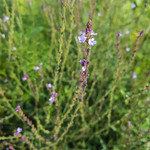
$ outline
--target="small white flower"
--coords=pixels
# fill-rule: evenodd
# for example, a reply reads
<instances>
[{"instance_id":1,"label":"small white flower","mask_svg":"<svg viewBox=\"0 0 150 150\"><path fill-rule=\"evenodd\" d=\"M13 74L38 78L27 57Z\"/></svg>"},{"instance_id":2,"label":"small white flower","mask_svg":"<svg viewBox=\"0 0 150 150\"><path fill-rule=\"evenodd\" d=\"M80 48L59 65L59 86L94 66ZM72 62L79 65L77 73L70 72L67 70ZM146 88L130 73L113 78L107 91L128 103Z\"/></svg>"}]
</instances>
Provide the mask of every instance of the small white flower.
<instances>
[{"instance_id":1,"label":"small white flower","mask_svg":"<svg viewBox=\"0 0 150 150\"><path fill-rule=\"evenodd\" d=\"M98 16L101 16L101 13L98 13Z\"/></svg>"},{"instance_id":2,"label":"small white flower","mask_svg":"<svg viewBox=\"0 0 150 150\"><path fill-rule=\"evenodd\" d=\"M130 51L130 48L128 47L126 47L126 51Z\"/></svg>"},{"instance_id":3,"label":"small white flower","mask_svg":"<svg viewBox=\"0 0 150 150\"><path fill-rule=\"evenodd\" d=\"M17 132L21 133L22 132L22 128L17 128Z\"/></svg>"},{"instance_id":4,"label":"small white flower","mask_svg":"<svg viewBox=\"0 0 150 150\"><path fill-rule=\"evenodd\" d=\"M41 61L39 65L42 66L43 64Z\"/></svg>"},{"instance_id":5,"label":"small white flower","mask_svg":"<svg viewBox=\"0 0 150 150\"><path fill-rule=\"evenodd\" d=\"M54 102L56 100L54 99L56 98L53 97L49 98L49 100L50 102Z\"/></svg>"},{"instance_id":6,"label":"small white flower","mask_svg":"<svg viewBox=\"0 0 150 150\"><path fill-rule=\"evenodd\" d=\"M86 69L86 67L84 65L82 68L82 71L85 71Z\"/></svg>"},{"instance_id":7,"label":"small white flower","mask_svg":"<svg viewBox=\"0 0 150 150\"><path fill-rule=\"evenodd\" d=\"M96 40L95 42L93 37L91 40L90 38L88 42L90 46L91 44L93 47L96 43Z\"/></svg>"}]
</instances>

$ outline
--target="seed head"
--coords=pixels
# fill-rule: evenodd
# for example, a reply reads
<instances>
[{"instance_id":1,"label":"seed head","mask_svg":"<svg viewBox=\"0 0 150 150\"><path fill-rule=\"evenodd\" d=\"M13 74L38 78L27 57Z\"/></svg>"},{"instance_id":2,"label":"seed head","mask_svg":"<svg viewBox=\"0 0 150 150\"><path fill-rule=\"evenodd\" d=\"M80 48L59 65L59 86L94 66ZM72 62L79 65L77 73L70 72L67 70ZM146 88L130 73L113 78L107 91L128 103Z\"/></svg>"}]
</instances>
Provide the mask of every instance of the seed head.
<instances>
[{"instance_id":1,"label":"seed head","mask_svg":"<svg viewBox=\"0 0 150 150\"><path fill-rule=\"evenodd\" d=\"M87 34L92 31L92 21L90 19L87 24L87 25L85 33Z\"/></svg>"}]
</instances>

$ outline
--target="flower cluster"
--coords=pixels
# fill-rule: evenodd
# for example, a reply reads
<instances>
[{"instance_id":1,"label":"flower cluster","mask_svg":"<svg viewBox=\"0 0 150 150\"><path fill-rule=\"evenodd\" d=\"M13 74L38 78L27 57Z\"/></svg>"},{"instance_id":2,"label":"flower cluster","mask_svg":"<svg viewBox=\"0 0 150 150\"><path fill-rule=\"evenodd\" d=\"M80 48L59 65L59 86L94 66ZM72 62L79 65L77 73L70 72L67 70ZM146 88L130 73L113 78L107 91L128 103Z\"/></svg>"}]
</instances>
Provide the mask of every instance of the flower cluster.
<instances>
[{"instance_id":1,"label":"flower cluster","mask_svg":"<svg viewBox=\"0 0 150 150\"><path fill-rule=\"evenodd\" d=\"M87 31L87 29L85 32L84 30L79 33L80 35L78 38L80 43L84 43L87 39L88 40L88 44L92 46L94 46L96 43L97 42L93 39L95 38L89 39L86 37ZM92 30L91 31L91 35L96 35L98 34L93 32L95 31Z\"/></svg>"},{"instance_id":2,"label":"flower cluster","mask_svg":"<svg viewBox=\"0 0 150 150\"><path fill-rule=\"evenodd\" d=\"M84 31L85 30L80 31L79 35L80 33L80 36L78 38L80 43L84 43L86 40L87 44L87 45L91 46L89 45L94 46L96 43L96 41L91 37L98 34L96 33L92 30L92 23L90 19L87 24L86 30ZM89 51L88 53L89 49L90 51L89 46L85 51L84 53L88 56L86 56L87 59L85 60L86 59L82 59L78 62L82 65L82 70L79 71L80 74L84 74L82 73L87 71L86 70L88 71L88 69L87 69L89 64L89 59L88 61L89 57L88 59L89 56Z\"/></svg>"},{"instance_id":3,"label":"flower cluster","mask_svg":"<svg viewBox=\"0 0 150 150\"><path fill-rule=\"evenodd\" d=\"M56 97L57 97L57 93L56 92L51 95L53 96L49 98L50 103L51 102L54 102Z\"/></svg>"},{"instance_id":4,"label":"flower cluster","mask_svg":"<svg viewBox=\"0 0 150 150\"><path fill-rule=\"evenodd\" d=\"M20 104L19 103L15 109L17 112L21 110Z\"/></svg>"}]
</instances>

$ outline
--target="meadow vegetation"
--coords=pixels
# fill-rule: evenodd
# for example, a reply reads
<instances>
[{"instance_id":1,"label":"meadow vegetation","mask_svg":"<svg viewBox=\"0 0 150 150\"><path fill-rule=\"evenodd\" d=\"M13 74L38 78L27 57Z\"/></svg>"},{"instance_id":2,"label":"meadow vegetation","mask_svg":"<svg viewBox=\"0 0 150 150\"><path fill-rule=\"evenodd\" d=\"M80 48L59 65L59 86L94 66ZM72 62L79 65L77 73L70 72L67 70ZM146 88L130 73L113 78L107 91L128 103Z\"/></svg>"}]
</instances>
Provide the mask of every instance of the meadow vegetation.
<instances>
[{"instance_id":1,"label":"meadow vegetation","mask_svg":"<svg viewBox=\"0 0 150 150\"><path fill-rule=\"evenodd\" d=\"M150 149L150 81L150 43L150 0L144 0L60 0L0 0L0 149L21 150L35 149L42 150L77 150L81 149L86 150L148 150Z\"/></svg>"}]
</instances>

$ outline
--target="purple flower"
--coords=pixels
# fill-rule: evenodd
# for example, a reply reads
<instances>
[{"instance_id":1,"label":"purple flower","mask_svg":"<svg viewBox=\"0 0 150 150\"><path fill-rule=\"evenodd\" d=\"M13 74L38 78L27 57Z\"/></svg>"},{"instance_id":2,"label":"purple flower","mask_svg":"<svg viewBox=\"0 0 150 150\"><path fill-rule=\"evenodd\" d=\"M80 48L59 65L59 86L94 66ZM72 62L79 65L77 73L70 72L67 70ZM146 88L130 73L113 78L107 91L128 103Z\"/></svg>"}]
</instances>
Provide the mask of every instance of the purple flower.
<instances>
[{"instance_id":1,"label":"purple flower","mask_svg":"<svg viewBox=\"0 0 150 150\"><path fill-rule=\"evenodd\" d=\"M91 32L91 35L97 35L99 33L94 33L93 29Z\"/></svg>"},{"instance_id":2,"label":"purple flower","mask_svg":"<svg viewBox=\"0 0 150 150\"><path fill-rule=\"evenodd\" d=\"M50 97L49 100L50 102L54 102L55 100L55 98L54 97Z\"/></svg>"},{"instance_id":3,"label":"purple flower","mask_svg":"<svg viewBox=\"0 0 150 150\"><path fill-rule=\"evenodd\" d=\"M14 135L14 136L18 136L19 132L15 132Z\"/></svg>"},{"instance_id":4,"label":"purple flower","mask_svg":"<svg viewBox=\"0 0 150 150\"><path fill-rule=\"evenodd\" d=\"M51 95L56 98L58 94L58 92L57 94L56 92Z\"/></svg>"},{"instance_id":5,"label":"purple flower","mask_svg":"<svg viewBox=\"0 0 150 150\"><path fill-rule=\"evenodd\" d=\"M16 50L18 48L14 47L13 46L13 50Z\"/></svg>"},{"instance_id":6,"label":"purple flower","mask_svg":"<svg viewBox=\"0 0 150 150\"><path fill-rule=\"evenodd\" d=\"M9 17L8 16L4 16L3 20L1 21L5 22L9 20Z\"/></svg>"},{"instance_id":7,"label":"purple flower","mask_svg":"<svg viewBox=\"0 0 150 150\"><path fill-rule=\"evenodd\" d=\"M25 73L22 79L22 81L23 81L27 80L29 76L26 74Z\"/></svg>"},{"instance_id":8,"label":"purple flower","mask_svg":"<svg viewBox=\"0 0 150 150\"><path fill-rule=\"evenodd\" d=\"M31 5L33 4L29 1L27 1L28 5L32 6Z\"/></svg>"},{"instance_id":9,"label":"purple flower","mask_svg":"<svg viewBox=\"0 0 150 150\"><path fill-rule=\"evenodd\" d=\"M81 35L85 35L85 31L83 30L78 33Z\"/></svg>"},{"instance_id":10,"label":"purple flower","mask_svg":"<svg viewBox=\"0 0 150 150\"><path fill-rule=\"evenodd\" d=\"M85 14L88 16L91 14L88 12Z\"/></svg>"},{"instance_id":11,"label":"purple flower","mask_svg":"<svg viewBox=\"0 0 150 150\"><path fill-rule=\"evenodd\" d=\"M79 62L82 66L82 60L81 60Z\"/></svg>"},{"instance_id":12,"label":"purple flower","mask_svg":"<svg viewBox=\"0 0 150 150\"><path fill-rule=\"evenodd\" d=\"M17 132L14 133L14 136L18 136L20 132L21 133L22 132L22 128L17 128Z\"/></svg>"},{"instance_id":13,"label":"purple flower","mask_svg":"<svg viewBox=\"0 0 150 150\"><path fill-rule=\"evenodd\" d=\"M82 35L78 37L80 43L84 43L86 40L88 38L84 36L86 35Z\"/></svg>"},{"instance_id":14,"label":"purple flower","mask_svg":"<svg viewBox=\"0 0 150 150\"><path fill-rule=\"evenodd\" d=\"M7 83L8 81L7 77L4 81L4 83Z\"/></svg>"},{"instance_id":15,"label":"purple flower","mask_svg":"<svg viewBox=\"0 0 150 150\"><path fill-rule=\"evenodd\" d=\"M149 3L144 3L144 6L147 6L148 4Z\"/></svg>"},{"instance_id":16,"label":"purple flower","mask_svg":"<svg viewBox=\"0 0 150 150\"><path fill-rule=\"evenodd\" d=\"M98 13L98 16L101 16L101 13Z\"/></svg>"},{"instance_id":17,"label":"purple flower","mask_svg":"<svg viewBox=\"0 0 150 150\"><path fill-rule=\"evenodd\" d=\"M121 38L122 35L123 36L122 32L119 33Z\"/></svg>"},{"instance_id":18,"label":"purple flower","mask_svg":"<svg viewBox=\"0 0 150 150\"><path fill-rule=\"evenodd\" d=\"M21 133L22 132L22 128L19 128L18 126L17 131L19 133Z\"/></svg>"},{"instance_id":19,"label":"purple flower","mask_svg":"<svg viewBox=\"0 0 150 150\"><path fill-rule=\"evenodd\" d=\"M126 30L126 34L129 34L131 32L128 30Z\"/></svg>"},{"instance_id":20,"label":"purple flower","mask_svg":"<svg viewBox=\"0 0 150 150\"><path fill-rule=\"evenodd\" d=\"M142 130L138 130L139 133L142 133L144 131Z\"/></svg>"},{"instance_id":21,"label":"purple flower","mask_svg":"<svg viewBox=\"0 0 150 150\"><path fill-rule=\"evenodd\" d=\"M117 33L116 36L120 37L120 33Z\"/></svg>"},{"instance_id":22,"label":"purple flower","mask_svg":"<svg viewBox=\"0 0 150 150\"><path fill-rule=\"evenodd\" d=\"M41 61L39 65L42 66L43 64Z\"/></svg>"},{"instance_id":23,"label":"purple flower","mask_svg":"<svg viewBox=\"0 0 150 150\"><path fill-rule=\"evenodd\" d=\"M126 47L126 51L130 51L130 48L128 47Z\"/></svg>"},{"instance_id":24,"label":"purple flower","mask_svg":"<svg viewBox=\"0 0 150 150\"><path fill-rule=\"evenodd\" d=\"M132 3L131 6L133 8L137 7L136 6L135 3Z\"/></svg>"},{"instance_id":25,"label":"purple flower","mask_svg":"<svg viewBox=\"0 0 150 150\"><path fill-rule=\"evenodd\" d=\"M34 68L35 72L36 71L40 69L40 67L36 66Z\"/></svg>"},{"instance_id":26,"label":"purple flower","mask_svg":"<svg viewBox=\"0 0 150 150\"><path fill-rule=\"evenodd\" d=\"M5 34L1 34L2 38L5 38Z\"/></svg>"},{"instance_id":27,"label":"purple flower","mask_svg":"<svg viewBox=\"0 0 150 150\"><path fill-rule=\"evenodd\" d=\"M131 121L128 121L128 126L131 126Z\"/></svg>"},{"instance_id":28,"label":"purple flower","mask_svg":"<svg viewBox=\"0 0 150 150\"><path fill-rule=\"evenodd\" d=\"M19 103L15 109L17 112L21 110L20 105Z\"/></svg>"},{"instance_id":29,"label":"purple flower","mask_svg":"<svg viewBox=\"0 0 150 150\"><path fill-rule=\"evenodd\" d=\"M83 70L80 70L79 73L82 74L83 72Z\"/></svg>"},{"instance_id":30,"label":"purple flower","mask_svg":"<svg viewBox=\"0 0 150 150\"><path fill-rule=\"evenodd\" d=\"M47 84L46 85L47 88L52 88L52 84L49 83Z\"/></svg>"},{"instance_id":31,"label":"purple flower","mask_svg":"<svg viewBox=\"0 0 150 150\"><path fill-rule=\"evenodd\" d=\"M137 78L137 74L136 76L135 72L132 73L132 78L135 79Z\"/></svg>"},{"instance_id":32,"label":"purple flower","mask_svg":"<svg viewBox=\"0 0 150 150\"><path fill-rule=\"evenodd\" d=\"M138 37L143 36L144 32L144 30L142 30L139 35L140 36Z\"/></svg>"},{"instance_id":33,"label":"purple flower","mask_svg":"<svg viewBox=\"0 0 150 150\"><path fill-rule=\"evenodd\" d=\"M12 56L11 59L12 60L14 60L16 58Z\"/></svg>"},{"instance_id":34,"label":"purple flower","mask_svg":"<svg viewBox=\"0 0 150 150\"><path fill-rule=\"evenodd\" d=\"M122 32L120 32L115 35L119 37L123 36Z\"/></svg>"},{"instance_id":35,"label":"purple flower","mask_svg":"<svg viewBox=\"0 0 150 150\"><path fill-rule=\"evenodd\" d=\"M83 66L88 62L84 59L80 60L79 63Z\"/></svg>"},{"instance_id":36,"label":"purple flower","mask_svg":"<svg viewBox=\"0 0 150 150\"><path fill-rule=\"evenodd\" d=\"M95 42L93 37L92 39L88 39L90 40L88 41L89 45L94 46L96 44L96 40Z\"/></svg>"}]
</instances>

